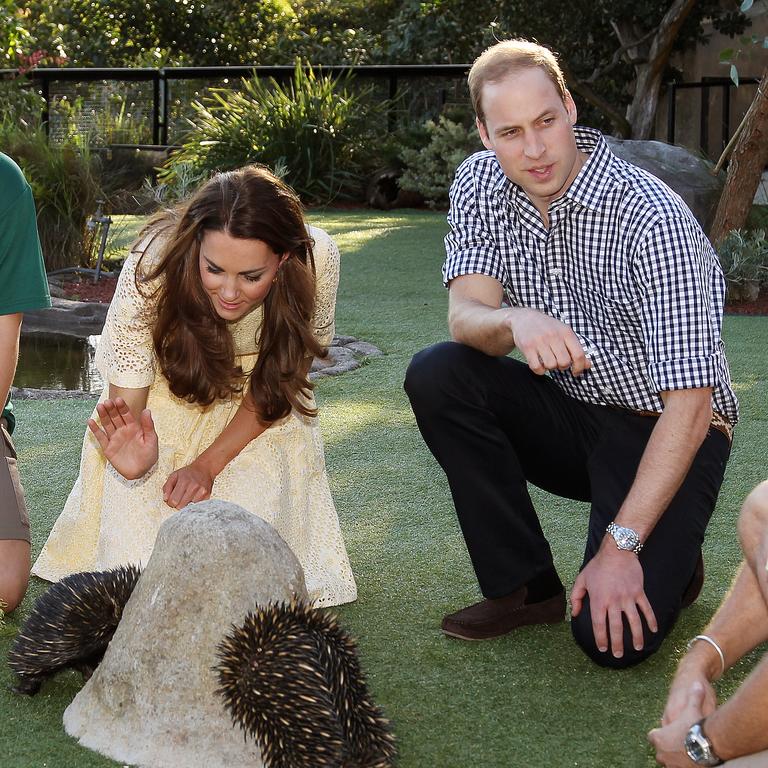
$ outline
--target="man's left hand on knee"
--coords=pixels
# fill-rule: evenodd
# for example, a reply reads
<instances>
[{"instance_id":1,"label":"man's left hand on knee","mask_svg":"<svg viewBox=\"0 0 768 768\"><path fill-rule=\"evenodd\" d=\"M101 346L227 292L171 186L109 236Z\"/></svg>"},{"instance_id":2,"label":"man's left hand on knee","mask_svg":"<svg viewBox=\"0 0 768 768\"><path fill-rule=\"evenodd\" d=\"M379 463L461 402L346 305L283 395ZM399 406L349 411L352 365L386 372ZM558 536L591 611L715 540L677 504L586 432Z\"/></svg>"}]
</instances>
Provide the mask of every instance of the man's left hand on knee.
<instances>
[{"instance_id":1,"label":"man's left hand on knee","mask_svg":"<svg viewBox=\"0 0 768 768\"><path fill-rule=\"evenodd\" d=\"M572 616L579 616L585 596L589 595L592 624L596 645L601 652L611 652L616 659L624 656L624 616L630 628L634 649L641 650L644 645L644 635L641 615L644 617L650 630L655 633L658 629L655 615L643 588L643 570L635 552L614 549L604 546L578 575L571 592Z\"/></svg>"}]
</instances>

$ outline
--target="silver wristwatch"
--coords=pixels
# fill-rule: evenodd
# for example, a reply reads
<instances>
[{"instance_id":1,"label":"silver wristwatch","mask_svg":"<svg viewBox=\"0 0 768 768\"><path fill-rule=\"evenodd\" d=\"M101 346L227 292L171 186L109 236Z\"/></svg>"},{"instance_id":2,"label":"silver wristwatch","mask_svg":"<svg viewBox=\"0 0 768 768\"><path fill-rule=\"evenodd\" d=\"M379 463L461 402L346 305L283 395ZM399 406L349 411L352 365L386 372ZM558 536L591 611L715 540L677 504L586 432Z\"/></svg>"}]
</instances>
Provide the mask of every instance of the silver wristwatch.
<instances>
[{"instance_id":1,"label":"silver wristwatch","mask_svg":"<svg viewBox=\"0 0 768 768\"><path fill-rule=\"evenodd\" d=\"M724 763L715 753L711 743L704 733L703 728L704 718L691 727L686 736L685 741L685 750L690 760L697 765L704 766L718 766Z\"/></svg>"},{"instance_id":2,"label":"silver wristwatch","mask_svg":"<svg viewBox=\"0 0 768 768\"><path fill-rule=\"evenodd\" d=\"M639 554L643 546L637 533L633 529L621 526L612 521L608 526L606 530L613 538L618 549L629 551Z\"/></svg>"}]
</instances>

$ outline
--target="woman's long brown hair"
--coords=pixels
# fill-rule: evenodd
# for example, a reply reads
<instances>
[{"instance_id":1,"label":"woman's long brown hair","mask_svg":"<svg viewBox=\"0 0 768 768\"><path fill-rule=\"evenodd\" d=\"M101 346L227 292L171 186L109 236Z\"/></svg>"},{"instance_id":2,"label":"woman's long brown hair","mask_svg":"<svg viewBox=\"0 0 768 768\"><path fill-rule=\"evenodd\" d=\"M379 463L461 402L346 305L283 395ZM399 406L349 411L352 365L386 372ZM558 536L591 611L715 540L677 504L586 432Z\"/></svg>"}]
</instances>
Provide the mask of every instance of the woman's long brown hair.
<instances>
[{"instance_id":1,"label":"woman's long brown hair","mask_svg":"<svg viewBox=\"0 0 768 768\"><path fill-rule=\"evenodd\" d=\"M205 233L216 230L232 237L262 240L278 255L288 254L263 304L263 321L259 336L257 361L249 379L249 388L259 419L270 422L288 415L292 408L309 417L317 413L304 400L313 387L307 376L308 358L325 355L310 326L315 302L315 272L311 239L306 228L301 204L295 193L268 170L260 166L250 166L214 176L177 210L162 213L150 222L146 230L166 234L159 262L142 273L140 260L136 278L139 289L158 280L155 291L157 314L153 330L154 351L173 395L204 406L243 391L245 384L242 368L235 366L233 341L225 320L217 314L201 282L199 262L200 244Z\"/></svg>"}]
</instances>

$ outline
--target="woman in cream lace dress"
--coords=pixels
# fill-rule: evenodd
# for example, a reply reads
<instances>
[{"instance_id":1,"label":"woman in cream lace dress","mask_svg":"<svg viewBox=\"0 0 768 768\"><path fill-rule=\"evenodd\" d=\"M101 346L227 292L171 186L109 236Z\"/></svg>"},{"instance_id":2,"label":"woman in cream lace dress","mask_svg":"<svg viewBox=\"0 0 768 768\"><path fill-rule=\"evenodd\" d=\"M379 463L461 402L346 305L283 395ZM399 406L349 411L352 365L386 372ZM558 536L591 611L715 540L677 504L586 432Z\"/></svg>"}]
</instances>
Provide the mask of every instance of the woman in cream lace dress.
<instances>
[{"instance_id":1,"label":"woman in cream lace dress","mask_svg":"<svg viewBox=\"0 0 768 768\"><path fill-rule=\"evenodd\" d=\"M128 563L147 563L160 524L177 509L210 496L233 502L272 523L303 565L309 595L316 605L335 605L355 600L356 589L325 471L323 445L307 376L311 360L332 340L339 267L339 250L324 231L306 227L296 195L267 171L254 166L213 177L178 212L157 218L125 261L98 348L97 366L108 387L96 408L101 425L90 419L83 446L79 476L32 572L52 582L76 571L105 569Z\"/></svg>"}]
</instances>

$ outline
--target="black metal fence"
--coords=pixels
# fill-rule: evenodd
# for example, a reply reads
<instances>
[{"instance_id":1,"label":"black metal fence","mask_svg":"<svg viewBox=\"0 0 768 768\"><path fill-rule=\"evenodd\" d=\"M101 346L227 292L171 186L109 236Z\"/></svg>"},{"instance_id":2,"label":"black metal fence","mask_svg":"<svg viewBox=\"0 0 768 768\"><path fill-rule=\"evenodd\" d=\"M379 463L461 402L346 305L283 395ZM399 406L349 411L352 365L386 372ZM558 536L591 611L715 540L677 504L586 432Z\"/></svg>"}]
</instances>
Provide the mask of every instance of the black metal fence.
<instances>
[{"instance_id":1,"label":"black metal fence","mask_svg":"<svg viewBox=\"0 0 768 768\"><path fill-rule=\"evenodd\" d=\"M753 86L757 86L760 81L756 78L741 78L739 87L745 87L750 99L740 98L740 104L735 104L734 91L737 87L730 78L718 78L710 77L698 82L680 83L672 82L667 85L667 142L673 144L685 134L684 145L693 146L697 141L699 152L716 159L728 143L754 94ZM682 122L678 117L681 111L683 116Z\"/></svg>"},{"instance_id":2,"label":"black metal fence","mask_svg":"<svg viewBox=\"0 0 768 768\"><path fill-rule=\"evenodd\" d=\"M50 137L57 141L74 132L89 133L110 145L144 149L164 147L176 144L188 127L187 119L193 116L192 102L201 100L215 87L237 88L240 80L254 75L282 82L290 79L295 71L293 66L233 66L227 67L108 68L38 68L26 74L38 87L45 103L43 118ZM359 66L316 66L314 72L336 76L353 74L355 86L373 85L373 97L389 103L388 121L391 129L400 118L420 120L436 116L446 103L469 104L465 78L470 65L363 65Z\"/></svg>"},{"instance_id":3,"label":"black metal fence","mask_svg":"<svg viewBox=\"0 0 768 768\"><path fill-rule=\"evenodd\" d=\"M214 88L238 88L240 79L254 75L284 83L293 76L294 66L230 66L223 67L109 68L41 68L32 70L25 75L38 87L45 104L42 116L50 137L55 141L76 133L89 135L95 143L118 147L146 149L178 145L189 126L188 119L194 116L193 101L201 101ZM470 102L465 78L470 65L341 65L314 67L315 72L340 76L352 73L357 86L373 85L373 97L389 103L388 125L392 129L400 119L409 123L437 116L446 104L455 103L467 108ZM705 78L700 82L668 83L666 108L667 142L680 142L710 156L719 155L744 112L744 97L733 99L734 83L728 78ZM743 78L740 85L749 87L759 84L757 78Z\"/></svg>"}]
</instances>

